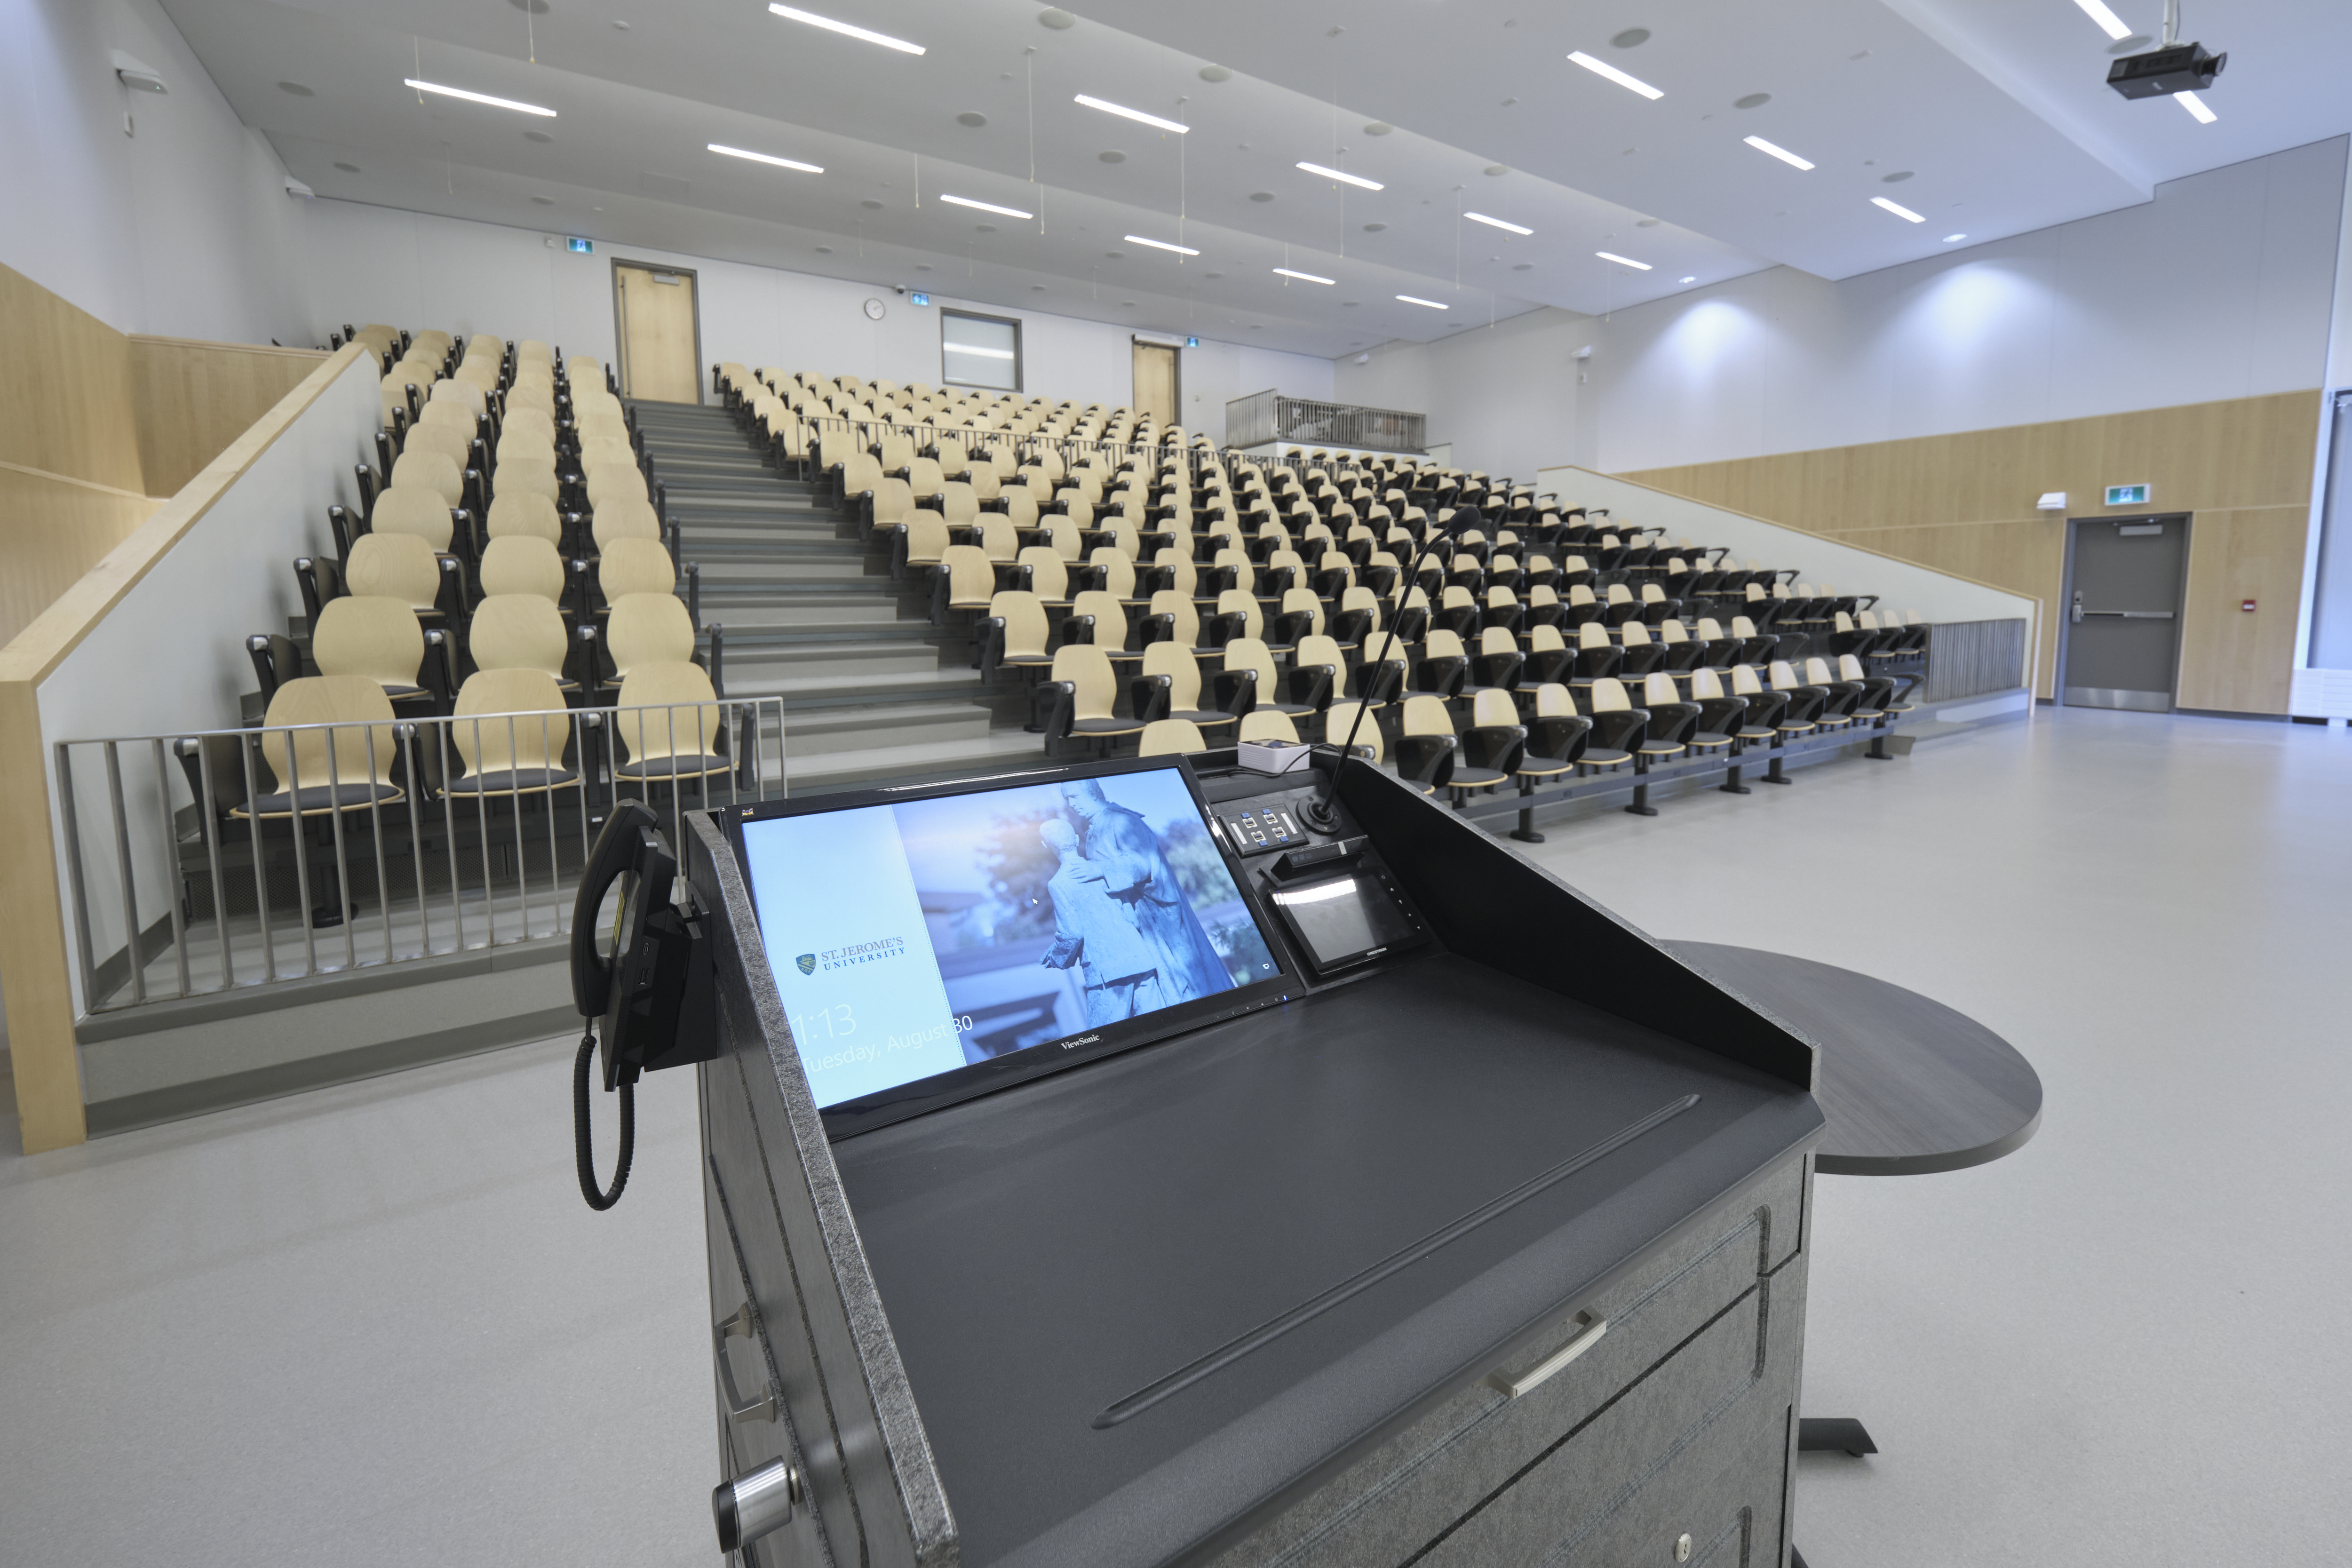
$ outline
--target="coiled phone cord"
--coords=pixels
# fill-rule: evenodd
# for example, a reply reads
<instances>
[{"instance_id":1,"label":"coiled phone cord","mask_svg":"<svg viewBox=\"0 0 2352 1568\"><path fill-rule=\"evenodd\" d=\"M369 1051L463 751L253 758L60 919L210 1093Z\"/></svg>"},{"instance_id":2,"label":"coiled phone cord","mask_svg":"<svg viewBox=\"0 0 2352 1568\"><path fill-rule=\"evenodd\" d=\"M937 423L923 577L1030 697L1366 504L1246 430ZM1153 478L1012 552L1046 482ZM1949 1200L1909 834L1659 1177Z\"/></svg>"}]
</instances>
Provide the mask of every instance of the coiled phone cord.
<instances>
[{"instance_id":1,"label":"coiled phone cord","mask_svg":"<svg viewBox=\"0 0 2352 1568\"><path fill-rule=\"evenodd\" d=\"M594 1175L590 1122L590 1070L596 1045L593 1028L585 1032L574 1062L573 1095L576 1170L582 1195L592 1210L602 1212L615 1205L627 1181L633 1155L634 1137L634 1082L625 1079L619 1083L619 1149L615 1173L609 1192L600 1191Z\"/></svg>"}]
</instances>

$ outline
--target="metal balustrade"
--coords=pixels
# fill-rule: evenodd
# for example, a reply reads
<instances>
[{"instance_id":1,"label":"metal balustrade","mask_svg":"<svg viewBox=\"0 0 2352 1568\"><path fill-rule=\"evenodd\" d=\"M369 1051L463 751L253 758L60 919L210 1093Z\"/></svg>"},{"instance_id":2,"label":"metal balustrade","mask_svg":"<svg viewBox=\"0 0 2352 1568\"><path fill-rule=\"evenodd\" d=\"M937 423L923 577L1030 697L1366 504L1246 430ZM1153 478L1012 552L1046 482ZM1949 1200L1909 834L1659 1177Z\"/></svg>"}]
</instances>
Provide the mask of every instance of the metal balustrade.
<instances>
[{"instance_id":1,"label":"metal balustrade","mask_svg":"<svg viewBox=\"0 0 2352 1568\"><path fill-rule=\"evenodd\" d=\"M1297 441L1322 447L1373 449L1419 454L1426 451L1426 415L1291 397L1268 390L1229 401L1226 405L1226 446L1244 449L1275 442Z\"/></svg>"},{"instance_id":2,"label":"metal balustrade","mask_svg":"<svg viewBox=\"0 0 2352 1568\"><path fill-rule=\"evenodd\" d=\"M359 721L59 742L55 746L65 862L85 1008L91 1013L561 937L570 932L574 884L599 828L615 802L642 799L668 818L677 843L685 813L785 795L783 700L770 697L639 708Z\"/></svg>"}]
</instances>

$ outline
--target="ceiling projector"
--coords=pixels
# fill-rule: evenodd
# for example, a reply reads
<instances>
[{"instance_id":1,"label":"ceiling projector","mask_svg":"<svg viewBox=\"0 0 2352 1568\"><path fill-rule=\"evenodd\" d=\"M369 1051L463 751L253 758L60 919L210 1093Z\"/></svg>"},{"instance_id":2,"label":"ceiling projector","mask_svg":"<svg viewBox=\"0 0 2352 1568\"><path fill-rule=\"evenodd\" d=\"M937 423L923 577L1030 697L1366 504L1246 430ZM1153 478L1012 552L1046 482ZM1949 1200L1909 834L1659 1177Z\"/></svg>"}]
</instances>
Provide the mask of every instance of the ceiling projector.
<instances>
[{"instance_id":1,"label":"ceiling projector","mask_svg":"<svg viewBox=\"0 0 2352 1568\"><path fill-rule=\"evenodd\" d=\"M2115 60L2108 70L2107 84L2126 99L2147 99L2209 88L2223 69L2228 57L2207 52L2200 43L2168 44L2157 49Z\"/></svg>"}]
</instances>

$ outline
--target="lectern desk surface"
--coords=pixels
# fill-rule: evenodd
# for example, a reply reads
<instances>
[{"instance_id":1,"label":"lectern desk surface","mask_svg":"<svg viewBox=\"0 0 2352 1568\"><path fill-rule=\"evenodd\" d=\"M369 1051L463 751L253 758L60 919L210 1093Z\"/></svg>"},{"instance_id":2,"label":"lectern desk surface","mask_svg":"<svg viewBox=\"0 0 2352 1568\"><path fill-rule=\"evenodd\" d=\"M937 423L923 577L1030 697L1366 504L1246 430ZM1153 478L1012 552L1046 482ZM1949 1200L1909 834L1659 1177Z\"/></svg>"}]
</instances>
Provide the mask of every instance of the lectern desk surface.
<instances>
[{"instance_id":1,"label":"lectern desk surface","mask_svg":"<svg viewBox=\"0 0 2352 1568\"><path fill-rule=\"evenodd\" d=\"M1185 1039L874 1131L835 1146L842 1179L960 1527L964 1563L1088 1568L1160 1562L1212 1539L1440 1392L1475 1379L1508 1341L1656 1244L1686 1217L1819 1133L1822 1113L1805 1091L1460 956L1438 952Z\"/></svg>"}]
</instances>

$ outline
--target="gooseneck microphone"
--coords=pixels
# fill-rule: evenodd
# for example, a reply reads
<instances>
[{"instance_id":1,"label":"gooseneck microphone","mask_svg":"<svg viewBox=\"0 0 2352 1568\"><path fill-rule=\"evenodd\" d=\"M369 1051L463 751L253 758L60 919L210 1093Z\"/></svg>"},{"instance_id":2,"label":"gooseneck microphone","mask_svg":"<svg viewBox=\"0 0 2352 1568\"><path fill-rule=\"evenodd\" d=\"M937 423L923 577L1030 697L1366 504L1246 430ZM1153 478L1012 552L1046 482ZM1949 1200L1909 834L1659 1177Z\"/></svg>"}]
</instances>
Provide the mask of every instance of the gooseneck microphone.
<instances>
[{"instance_id":1,"label":"gooseneck microphone","mask_svg":"<svg viewBox=\"0 0 2352 1568\"><path fill-rule=\"evenodd\" d=\"M1397 641L1397 622L1410 604L1411 594L1418 584L1420 569L1433 545L1442 538L1451 538L1465 529L1483 524L1483 515L1476 507L1457 507L1446 514L1443 521L1431 526L1423 537L1404 582L1399 599L1398 613L1391 617L1379 658L1367 666L1360 664L1360 669L1380 670L1385 667ZM1355 719L1340 748L1341 763L1352 752L1352 743L1370 709L1371 677L1365 678L1367 689L1359 701ZM1339 768L1335 767L1318 804L1326 805L1336 786Z\"/></svg>"}]
</instances>

